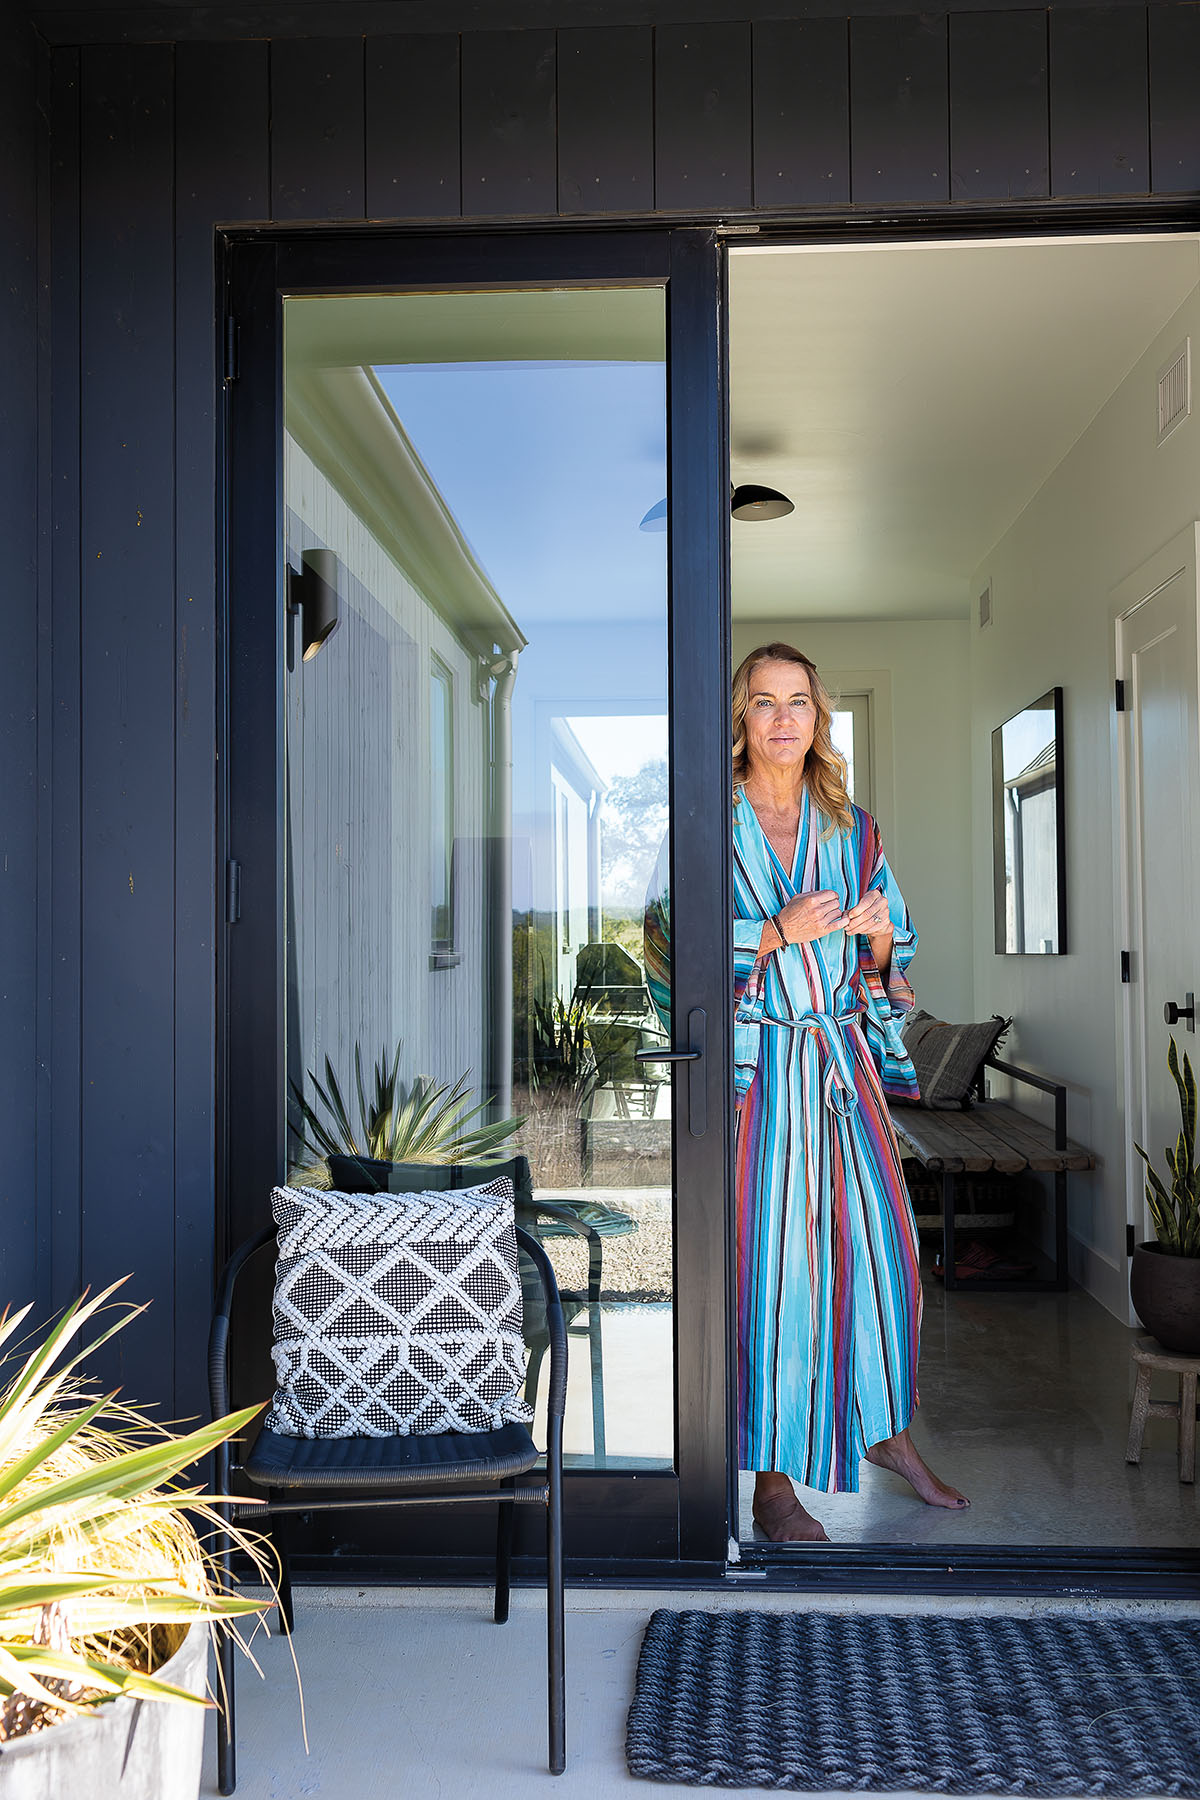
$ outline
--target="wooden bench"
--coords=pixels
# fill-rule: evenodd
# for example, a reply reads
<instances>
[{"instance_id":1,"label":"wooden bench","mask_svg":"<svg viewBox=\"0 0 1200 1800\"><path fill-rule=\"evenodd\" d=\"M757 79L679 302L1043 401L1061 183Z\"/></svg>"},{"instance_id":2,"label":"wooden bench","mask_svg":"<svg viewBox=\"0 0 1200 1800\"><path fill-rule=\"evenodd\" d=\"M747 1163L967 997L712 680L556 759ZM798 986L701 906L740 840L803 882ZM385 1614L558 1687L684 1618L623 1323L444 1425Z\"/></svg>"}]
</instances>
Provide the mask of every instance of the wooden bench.
<instances>
[{"instance_id":1,"label":"wooden bench","mask_svg":"<svg viewBox=\"0 0 1200 1800\"><path fill-rule=\"evenodd\" d=\"M968 1286L972 1289L1062 1291L1067 1289L1067 1174L1095 1167L1095 1156L1066 1134L1066 1087L991 1056L979 1070L977 1102L967 1111L944 1111L897 1105L889 1110L903 1153L917 1160L930 1174L941 1175L945 1285L948 1290ZM955 1225L956 1194L963 1174L992 1172L1018 1175L1028 1170L1055 1174L1055 1271L1051 1278L958 1280L956 1276ZM983 1099L985 1072L988 1068L1055 1096L1055 1125L1051 1128L1009 1106Z\"/></svg>"}]
</instances>

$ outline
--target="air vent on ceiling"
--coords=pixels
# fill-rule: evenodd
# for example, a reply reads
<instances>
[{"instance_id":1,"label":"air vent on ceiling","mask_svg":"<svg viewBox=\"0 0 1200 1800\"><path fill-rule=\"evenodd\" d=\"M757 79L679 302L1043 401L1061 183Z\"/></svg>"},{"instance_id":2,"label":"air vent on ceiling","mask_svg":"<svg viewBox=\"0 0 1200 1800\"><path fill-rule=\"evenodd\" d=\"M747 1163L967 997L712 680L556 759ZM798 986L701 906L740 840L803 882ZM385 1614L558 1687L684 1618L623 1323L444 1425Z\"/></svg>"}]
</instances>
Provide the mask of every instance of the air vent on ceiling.
<instances>
[{"instance_id":1,"label":"air vent on ceiling","mask_svg":"<svg viewBox=\"0 0 1200 1800\"><path fill-rule=\"evenodd\" d=\"M992 610L992 588L990 580L978 597L978 623L980 630L991 624Z\"/></svg>"},{"instance_id":2,"label":"air vent on ceiling","mask_svg":"<svg viewBox=\"0 0 1200 1800\"><path fill-rule=\"evenodd\" d=\"M1158 372L1158 440L1160 444L1190 412L1190 337Z\"/></svg>"}]
</instances>

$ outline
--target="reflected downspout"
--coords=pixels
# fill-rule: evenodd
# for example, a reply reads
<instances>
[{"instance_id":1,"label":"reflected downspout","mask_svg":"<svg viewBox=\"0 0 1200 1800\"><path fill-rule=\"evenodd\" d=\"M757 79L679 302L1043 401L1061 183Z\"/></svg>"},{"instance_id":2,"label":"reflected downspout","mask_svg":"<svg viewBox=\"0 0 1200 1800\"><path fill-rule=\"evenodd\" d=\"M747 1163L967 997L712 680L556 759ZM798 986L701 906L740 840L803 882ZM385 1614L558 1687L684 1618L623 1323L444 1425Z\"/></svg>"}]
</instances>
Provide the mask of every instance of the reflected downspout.
<instances>
[{"instance_id":1,"label":"reflected downspout","mask_svg":"<svg viewBox=\"0 0 1200 1800\"><path fill-rule=\"evenodd\" d=\"M511 1117L513 1073L513 959L512 856L513 754L511 701L517 674L518 651L514 650L492 663L488 672L495 679L491 708L491 841L489 905L490 965L490 1017L489 1088L495 1118Z\"/></svg>"}]
</instances>

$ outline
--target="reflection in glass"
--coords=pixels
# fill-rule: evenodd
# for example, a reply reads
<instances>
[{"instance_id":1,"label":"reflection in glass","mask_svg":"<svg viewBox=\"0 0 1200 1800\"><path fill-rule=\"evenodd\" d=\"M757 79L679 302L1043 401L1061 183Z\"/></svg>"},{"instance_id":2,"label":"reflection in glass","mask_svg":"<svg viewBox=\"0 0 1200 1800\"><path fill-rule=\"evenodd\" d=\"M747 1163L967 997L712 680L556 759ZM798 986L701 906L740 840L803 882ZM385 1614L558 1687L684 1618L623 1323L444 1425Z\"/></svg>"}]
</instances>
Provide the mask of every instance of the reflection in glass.
<instances>
[{"instance_id":1,"label":"reflection in glass","mask_svg":"<svg viewBox=\"0 0 1200 1800\"><path fill-rule=\"evenodd\" d=\"M579 1463L640 1467L670 1465L674 1452L671 1303L671 1085L663 1066L637 1063L635 1050L662 1041L646 986L641 923L646 886L668 828L666 534L638 529L666 490L665 311L661 288L292 298L285 303L285 495L288 562L317 547L336 556L342 626L308 663L291 653L287 683L288 1078L310 1105L328 1062L353 1102L356 1046L365 1066L397 1054L401 1104L419 1077L462 1088L475 1125L505 1125L502 1153L525 1182L522 1219L544 1238L558 1269L573 1333L566 1451ZM459 1164L453 1111L411 1161ZM537 1321L532 1321L531 1382L539 1378Z\"/></svg>"},{"instance_id":2,"label":"reflection in glass","mask_svg":"<svg viewBox=\"0 0 1200 1800\"><path fill-rule=\"evenodd\" d=\"M997 953L1060 954L1065 952L1065 907L1062 740L1062 688L1054 688L992 733L995 936Z\"/></svg>"}]
</instances>

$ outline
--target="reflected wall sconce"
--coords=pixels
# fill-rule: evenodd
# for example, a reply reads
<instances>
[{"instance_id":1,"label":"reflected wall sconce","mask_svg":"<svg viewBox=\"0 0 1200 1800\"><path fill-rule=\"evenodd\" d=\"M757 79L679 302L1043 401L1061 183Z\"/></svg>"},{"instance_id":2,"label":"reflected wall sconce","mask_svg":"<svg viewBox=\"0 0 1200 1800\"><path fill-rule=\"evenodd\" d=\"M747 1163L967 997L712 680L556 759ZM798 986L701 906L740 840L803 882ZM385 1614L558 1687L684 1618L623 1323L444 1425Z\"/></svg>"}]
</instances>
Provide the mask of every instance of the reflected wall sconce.
<instances>
[{"instance_id":1,"label":"reflected wall sconce","mask_svg":"<svg viewBox=\"0 0 1200 1800\"><path fill-rule=\"evenodd\" d=\"M338 626L340 619L338 591L339 563L335 553L325 547L303 551L300 570L288 568L288 611L300 612L302 620L301 632L303 661L312 660Z\"/></svg>"},{"instance_id":2,"label":"reflected wall sconce","mask_svg":"<svg viewBox=\"0 0 1200 1800\"><path fill-rule=\"evenodd\" d=\"M794 503L779 491L760 485L746 484L734 487L731 498L731 512L733 518L749 522L763 521L782 517L794 511Z\"/></svg>"}]
</instances>

